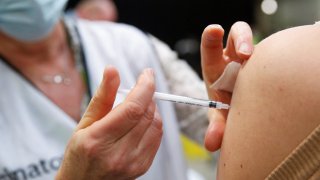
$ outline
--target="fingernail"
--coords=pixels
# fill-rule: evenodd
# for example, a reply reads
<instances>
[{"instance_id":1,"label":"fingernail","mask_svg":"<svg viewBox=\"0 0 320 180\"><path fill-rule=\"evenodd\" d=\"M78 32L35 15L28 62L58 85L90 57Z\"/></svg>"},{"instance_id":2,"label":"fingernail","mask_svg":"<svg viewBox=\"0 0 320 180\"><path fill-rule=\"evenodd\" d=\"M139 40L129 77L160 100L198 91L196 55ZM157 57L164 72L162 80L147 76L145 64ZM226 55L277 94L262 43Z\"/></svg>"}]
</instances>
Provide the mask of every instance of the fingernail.
<instances>
[{"instance_id":1,"label":"fingernail","mask_svg":"<svg viewBox=\"0 0 320 180\"><path fill-rule=\"evenodd\" d=\"M249 46L248 44L243 42L243 43L240 44L239 51L244 54L249 55L253 52L252 51Z\"/></svg>"}]
</instances>

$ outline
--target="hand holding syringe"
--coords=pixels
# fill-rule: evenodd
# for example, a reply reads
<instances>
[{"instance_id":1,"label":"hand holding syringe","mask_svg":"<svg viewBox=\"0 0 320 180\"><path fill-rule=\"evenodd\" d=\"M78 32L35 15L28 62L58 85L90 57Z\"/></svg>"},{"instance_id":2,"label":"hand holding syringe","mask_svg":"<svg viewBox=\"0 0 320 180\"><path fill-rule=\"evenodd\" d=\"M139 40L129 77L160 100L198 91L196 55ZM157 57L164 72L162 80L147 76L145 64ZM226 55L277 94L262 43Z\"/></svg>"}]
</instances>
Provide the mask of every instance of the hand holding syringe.
<instances>
[{"instance_id":1,"label":"hand holding syringe","mask_svg":"<svg viewBox=\"0 0 320 180\"><path fill-rule=\"evenodd\" d=\"M177 103L181 103L191 105L201 106L206 107L220 109L228 109L231 107L227 104L223 104L225 103L215 101L199 99L188 97L176 95L168 94L157 92L154 93L154 98L156 99L173 102ZM130 90L123 89L119 89L118 91L119 93L128 94Z\"/></svg>"}]
</instances>

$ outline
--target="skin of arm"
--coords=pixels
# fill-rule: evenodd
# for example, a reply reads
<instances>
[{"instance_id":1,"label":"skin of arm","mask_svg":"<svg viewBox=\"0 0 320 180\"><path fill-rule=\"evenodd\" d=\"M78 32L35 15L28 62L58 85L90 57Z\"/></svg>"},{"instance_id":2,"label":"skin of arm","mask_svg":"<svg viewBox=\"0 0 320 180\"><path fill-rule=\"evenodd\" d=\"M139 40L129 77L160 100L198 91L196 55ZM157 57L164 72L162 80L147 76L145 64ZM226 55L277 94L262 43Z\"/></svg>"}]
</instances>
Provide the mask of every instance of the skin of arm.
<instances>
[{"instance_id":1,"label":"skin of arm","mask_svg":"<svg viewBox=\"0 0 320 180\"><path fill-rule=\"evenodd\" d=\"M283 160L288 156L293 149L319 125L320 121L320 94L319 92L320 84L318 80L320 76L320 55L319 51L320 43L320 25L309 25L288 29L272 35L264 40L255 47L255 50L249 61L243 64L238 76L231 102L231 108L227 118L227 122L222 144L217 179L231 179L235 180L240 179L263 179Z\"/></svg>"}]
</instances>

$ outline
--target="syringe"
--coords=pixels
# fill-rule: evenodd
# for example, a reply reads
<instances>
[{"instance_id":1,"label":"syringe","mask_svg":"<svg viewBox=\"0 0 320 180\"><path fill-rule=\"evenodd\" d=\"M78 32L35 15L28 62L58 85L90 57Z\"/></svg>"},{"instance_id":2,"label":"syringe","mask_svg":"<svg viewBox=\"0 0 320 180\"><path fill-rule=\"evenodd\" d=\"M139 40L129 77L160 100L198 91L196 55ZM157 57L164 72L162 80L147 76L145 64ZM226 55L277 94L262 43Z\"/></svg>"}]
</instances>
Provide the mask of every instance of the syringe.
<instances>
[{"instance_id":1,"label":"syringe","mask_svg":"<svg viewBox=\"0 0 320 180\"><path fill-rule=\"evenodd\" d=\"M191 105L201 106L206 107L220 109L228 109L231 107L227 104L225 104L221 102L216 101L206 100L194 98L183 96L169 94L157 92L155 92L153 97L156 99L173 102L176 103L181 103ZM119 89L118 91L119 93L128 94L130 90L124 89Z\"/></svg>"}]
</instances>

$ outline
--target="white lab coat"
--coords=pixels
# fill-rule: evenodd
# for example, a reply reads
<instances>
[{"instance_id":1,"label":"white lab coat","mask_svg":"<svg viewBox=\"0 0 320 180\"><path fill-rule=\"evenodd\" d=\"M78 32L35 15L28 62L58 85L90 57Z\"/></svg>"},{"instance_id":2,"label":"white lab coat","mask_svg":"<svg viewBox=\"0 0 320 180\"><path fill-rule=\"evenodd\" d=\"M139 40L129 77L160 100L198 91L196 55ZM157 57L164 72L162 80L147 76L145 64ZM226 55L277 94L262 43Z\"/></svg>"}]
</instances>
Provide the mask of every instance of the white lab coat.
<instances>
[{"instance_id":1,"label":"white lab coat","mask_svg":"<svg viewBox=\"0 0 320 180\"><path fill-rule=\"evenodd\" d=\"M15 177L18 179L53 179L57 170L66 145L76 125L75 121L72 119L29 82L18 73L1 60L0 62L0 85L1 89L0 102L0 130L1 134L0 139L1 146L0 157L0 179L9 179ZM120 74L122 88L129 88L133 86L139 73L146 67L150 67L155 70L157 91L163 92L167 92L168 89L164 75L154 50L145 34L130 26L105 22L98 22L100 23L78 20L77 25L83 47L87 66L90 85L90 89L94 92L100 83L102 76L103 70L106 65L113 65L119 70ZM186 165L184 161L183 154L179 137L179 130L173 105L167 102L158 102L159 111L163 118L163 125L164 129L163 138L159 150L149 171L139 179L158 180L186 180ZM122 101L123 97L118 96L116 100L116 104Z\"/></svg>"}]
</instances>

